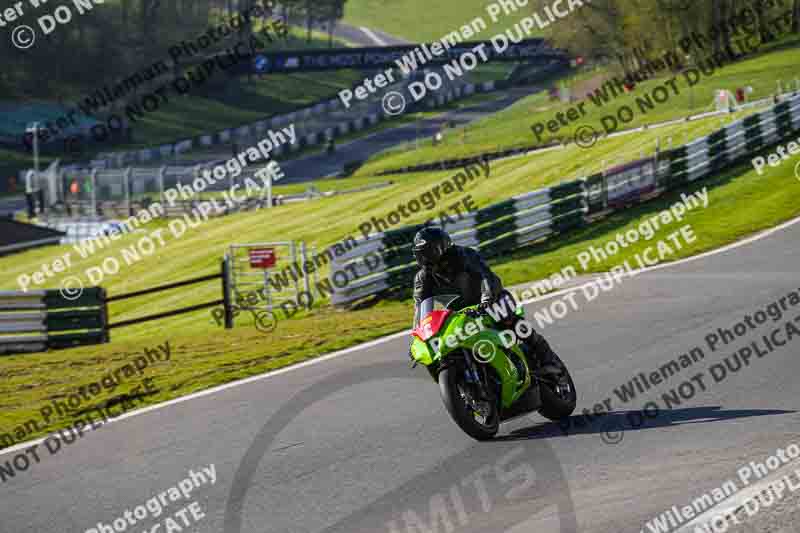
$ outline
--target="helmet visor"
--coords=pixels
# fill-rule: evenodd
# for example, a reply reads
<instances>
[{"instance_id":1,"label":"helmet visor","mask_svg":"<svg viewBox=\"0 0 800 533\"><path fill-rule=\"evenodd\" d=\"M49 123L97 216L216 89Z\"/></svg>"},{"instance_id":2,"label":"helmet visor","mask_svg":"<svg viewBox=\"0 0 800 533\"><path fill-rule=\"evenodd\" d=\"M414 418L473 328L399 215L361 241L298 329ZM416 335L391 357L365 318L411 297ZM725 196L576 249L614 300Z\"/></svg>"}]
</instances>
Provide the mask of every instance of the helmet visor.
<instances>
[{"instance_id":1,"label":"helmet visor","mask_svg":"<svg viewBox=\"0 0 800 533\"><path fill-rule=\"evenodd\" d=\"M430 246L424 246L426 247L414 248L413 253L415 259L417 263L420 267L426 266L430 267L435 265L438 258L434 248Z\"/></svg>"}]
</instances>

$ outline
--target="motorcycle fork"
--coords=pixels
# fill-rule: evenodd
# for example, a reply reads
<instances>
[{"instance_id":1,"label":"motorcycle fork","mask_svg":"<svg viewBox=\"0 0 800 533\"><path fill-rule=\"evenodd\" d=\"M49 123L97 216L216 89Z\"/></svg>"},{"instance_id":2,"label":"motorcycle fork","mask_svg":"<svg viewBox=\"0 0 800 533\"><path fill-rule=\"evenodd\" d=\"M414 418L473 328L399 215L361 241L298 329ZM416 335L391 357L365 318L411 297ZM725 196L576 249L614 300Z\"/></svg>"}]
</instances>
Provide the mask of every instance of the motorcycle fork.
<instances>
[{"instance_id":1,"label":"motorcycle fork","mask_svg":"<svg viewBox=\"0 0 800 533\"><path fill-rule=\"evenodd\" d=\"M486 373L479 370L475 362L468 351L464 351L463 354L468 369L471 375L476 379L481 397L482 400L490 400L490 396L487 392L489 385L486 375Z\"/></svg>"}]
</instances>

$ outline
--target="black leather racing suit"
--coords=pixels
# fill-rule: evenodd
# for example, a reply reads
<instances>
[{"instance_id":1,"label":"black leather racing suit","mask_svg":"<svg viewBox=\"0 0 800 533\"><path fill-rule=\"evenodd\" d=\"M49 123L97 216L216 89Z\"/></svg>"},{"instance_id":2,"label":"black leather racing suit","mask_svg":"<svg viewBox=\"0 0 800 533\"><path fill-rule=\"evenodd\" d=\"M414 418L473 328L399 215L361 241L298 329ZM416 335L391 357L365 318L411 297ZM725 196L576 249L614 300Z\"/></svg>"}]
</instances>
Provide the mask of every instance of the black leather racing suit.
<instances>
[{"instance_id":1,"label":"black leather racing suit","mask_svg":"<svg viewBox=\"0 0 800 533\"><path fill-rule=\"evenodd\" d=\"M418 320L419 304L431 296L447 294L459 294L462 298L462 307L470 306L494 301L502 291L502 282L490 269L475 249L454 245L445 253L436 269L424 267L419 270L414 279L415 325Z\"/></svg>"},{"instance_id":2,"label":"black leather racing suit","mask_svg":"<svg viewBox=\"0 0 800 533\"><path fill-rule=\"evenodd\" d=\"M453 245L443 256L436 268L424 267L419 270L414 279L414 291L413 296L415 304L414 325L418 323L419 306L427 298L438 295L457 294L462 296L462 307L494 302L499 298L511 298L511 305L503 307L512 311L516 306L512 295L503 289L501 280L491 270L477 251L471 248ZM540 363L549 363L555 356L546 340L535 331L523 341L538 357ZM511 328L520 318L512 312L507 319L506 325Z\"/></svg>"}]
</instances>

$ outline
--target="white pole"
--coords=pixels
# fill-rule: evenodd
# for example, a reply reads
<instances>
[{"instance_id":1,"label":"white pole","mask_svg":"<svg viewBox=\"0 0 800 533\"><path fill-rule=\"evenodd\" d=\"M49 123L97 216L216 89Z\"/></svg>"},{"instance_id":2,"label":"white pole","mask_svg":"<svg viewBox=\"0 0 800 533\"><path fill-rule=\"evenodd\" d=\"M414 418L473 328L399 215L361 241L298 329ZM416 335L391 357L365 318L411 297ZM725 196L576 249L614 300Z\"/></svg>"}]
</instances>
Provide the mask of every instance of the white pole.
<instances>
[{"instance_id":1,"label":"white pole","mask_svg":"<svg viewBox=\"0 0 800 533\"><path fill-rule=\"evenodd\" d=\"M133 215L131 207L130 184L130 176L132 171L131 167L127 167L129 168L125 170L123 175L124 179L125 194L126 208L128 212L128 217Z\"/></svg>"},{"instance_id":2,"label":"white pole","mask_svg":"<svg viewBox=\"0 0 800 533\"><path fill-rule=\"evenodd\" d=\"M272 312L272 296L269 287L270 287L269 280L269 269L264 269L264 283L266 295L266 300L265 305L267 311Z\"/></svg>"},{"instance_id":3,"label":"white pole","mask_svg":"<svg viewBox=\"0 0 800 533\"><path fill-rule=\"evenodd\" d=\"M311 310L311 288L309 274L305 268L307 261L307 253L305 241L301 241L301 253L304 269L303 267L304 279L304 289L309 296L309 301L307 309Z\"/></svg>"},{"instance_id":4,"label":"white pole","mask_svg":"<svg viewBox=\"0 0 800 533\"><path fill-rule=\"evenodd\" d=\"M268 176L267 183L267 208L271 208L272 206L272 174L271 172L267 172Z\"/></svg>"},{"instance_id":5,"label":"white pole","mask_svg":"<svg viewBox=\"0 0 800 533\"><path fill-rule=\"evenodd\" d=\"M314 287L319 287L319 269L315 268L313 269L314 279ZM317 256L317 250L315 245L313 248L312 246L312 261L316 261L315 260Z\"/></svg>"},{"instance_id":6,"label":"white pole","mask_svg":"<svg viewBox=\"0 0 800 533\"><path fill-rule=\"evenodd\" d=\"M91 170L91 194L92 212L92 216L95 217L97 216L96 191L96 181L96 175L98 171L96 168Z\"/></svg>"},{"instance_id":7,"label":"white pole","mask_svg":"<svg viewBox=\"0 0 800 533\"><path fill-rule=\"evenodd\" d=\"M158 172L159 192L159 201L163 207L164 201L164 177L166 170L166 166L159 168Z\"/></svg>"},{"instance_id":8,"label":"white pole","mask_svg":"<svg viewBox=\"0 0 800 533\"><path fill-rule=\"evenodd\" d=\"M39 126L38 122L34 122L33 129L33 141L34 163L34 167L36 172L37 178L37 184L38 186L39 163L38 140L38 126Z\"/></svg>"},{"instance_id":9,"label":"white pole","mask_svg":"<svg viewBox=\"0 0 800 533\"><path fill-rule=\"evenodd\" d=\"M58 191L61 187L57 186L57 181L60 185L60 172L58 168L59 160L55 160L46 176L47 184L47 198L45 202L45 209L49 211L49 207L55 205L59 200L59 195Z\"/></svg>"}]
</instances>

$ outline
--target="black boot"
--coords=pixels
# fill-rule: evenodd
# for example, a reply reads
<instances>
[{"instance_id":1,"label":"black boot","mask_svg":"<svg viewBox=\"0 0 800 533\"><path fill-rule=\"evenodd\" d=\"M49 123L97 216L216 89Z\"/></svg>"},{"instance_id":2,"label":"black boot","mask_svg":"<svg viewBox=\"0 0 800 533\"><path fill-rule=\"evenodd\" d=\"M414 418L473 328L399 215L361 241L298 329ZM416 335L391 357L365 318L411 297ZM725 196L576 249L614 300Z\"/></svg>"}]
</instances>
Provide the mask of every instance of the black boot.
<instances>
[{"instance_id":1,"label":"black boot","mask_svg":"<svg viewBox=\"0 0 800 533\"><path fill-rule=\"evenodd\" d=\"M534 331L533 334L526 339L526 343L530 350L535 354L538 372L542 375L557 375L562 372L561 363L544 337Z\"/></svg>"}]
</instances>

